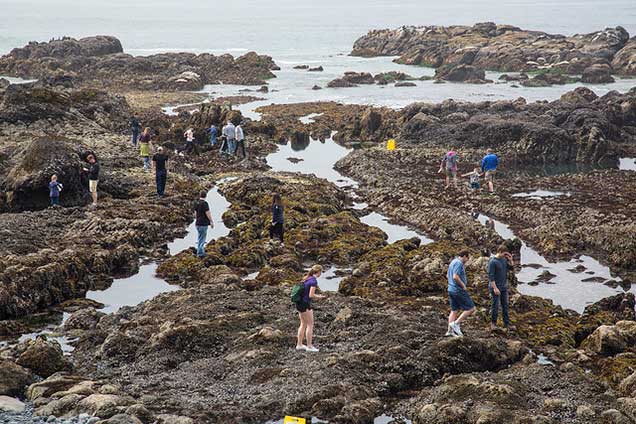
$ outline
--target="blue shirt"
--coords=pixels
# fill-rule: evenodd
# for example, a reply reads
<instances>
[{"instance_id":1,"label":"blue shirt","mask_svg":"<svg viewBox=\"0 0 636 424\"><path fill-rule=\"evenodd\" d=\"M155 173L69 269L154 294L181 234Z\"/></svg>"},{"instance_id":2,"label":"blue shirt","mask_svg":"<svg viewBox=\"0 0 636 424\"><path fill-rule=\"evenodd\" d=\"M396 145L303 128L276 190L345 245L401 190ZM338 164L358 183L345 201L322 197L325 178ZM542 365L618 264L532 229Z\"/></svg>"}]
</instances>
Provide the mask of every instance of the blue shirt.
<instances>
[{"instance_id":1,"label":"blue shirt","mask_svg":"<svg viewBox=\"0 0 636 424\"><path fill-rule=\"evenodd\" d=\"M454 275L457 274L466 287L467 283L467 279L464 265L461 259L458 257L451 261L449 266L447 275L448 281L448 292L456 293L465 290L461 288L453 278Z\"/></svg>"},{"instance_id":2,"label":"blue shirt","mask_svg":"<svg viewBox=\"0 0 636 424\"><path fill-rule=\"evenodd\" d=\"M312 276L310 277L304 281L304 291L303 295L302 300L304 303L309 304L310 302L310 298L309 296L311 287L318 287L318 283L316 277Z\"/></svg>"},{"instance_id":3,"label":"blue shirt","mask_svg":"<svg viewBox=\"0 0 636 424\"><path fill-rule=\"evenodd\" d=\"M482 159L481 163L481 167L482 171L487 171L496 170L496 169L498 165L498 156L493 153L487 155Z\"/></svg>"},{"instance_id":4,"label":"blue shirt","mask_svg":"<svg viewBox=\"0 0 636 424\"><path fill-rule=\"evenodd\" d=\"M210 132L210 136L211 140L216 140L217 138L217 130L215 126L211 126L209 130Z\"/></svg>"}]
</instances>

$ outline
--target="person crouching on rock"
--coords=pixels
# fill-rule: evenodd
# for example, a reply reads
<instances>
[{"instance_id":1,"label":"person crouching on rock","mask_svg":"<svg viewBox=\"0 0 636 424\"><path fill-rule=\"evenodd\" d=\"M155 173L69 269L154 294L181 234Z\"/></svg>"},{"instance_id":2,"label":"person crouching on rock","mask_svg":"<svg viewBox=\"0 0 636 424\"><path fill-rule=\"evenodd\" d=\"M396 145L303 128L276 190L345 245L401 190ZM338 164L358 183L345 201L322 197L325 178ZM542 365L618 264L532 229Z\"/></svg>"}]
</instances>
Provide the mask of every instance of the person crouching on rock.
<instances>
[{"instance_id":1,"label":"person crouching on rock","mask_svg":"<svg viewBox=\"0 0 636 424\"><path fill-rule=\"evenodd\" d=\"M92 207L96 207L98 195L97 194L97 186L99 178L100 166L96 159L94 155L90 154L87 158L88 163L90 164L90 168L83 168L84 171L88 173L89 185L89 191L92 197Z\"/></svg>"},{"instance_id":2,"label":"person crouching on rock","mask_svg":"<svg viewBox=\"0 0 636 424\"><path fill-rule=\"evenodd\" d=\"M317 352L320 350L313 345L314 316L311 302L314 299L323 299L327 296L317 294L316 290L318 286L317 278L321 276L323 266L316 264L309 269L303 279L304 291L300 302L296 303L296 308L299 314L300 324L298 329L296 350L303 350L309 352ZM307 344L302 344L305 337Z\"/></svg>"},{"instance_id":3,"label":"person crouching on rock","mask_svg":"<svg viewBox=\"0 0 636 424\"><path fill-rule=\"evenodd\" d=\"M447 274L448 282L448 292L451 311L448 320L448 328L446 336L463 336L460 325L463 321L475 312L475 305L467 291L467 279L464 265L469 260L469 253L462 250L456 258L452 260L449 266ZM459 311L463 311L458 317Z\"/></svg>"},{"instance_id":4,"label":"person crouching on rock","mask_svg":"<svg viewBox=\"0 0 636 424\"><path fill-rule=\"evenodd\" d=\"M195 219L195 224L198 236L197 243L197 255L200 259L206 256L205 250L205 246L207 235L207 231L208 227L213 228L214 226L208 202L206 200L207 193L205 191L201 191L199 197L194 205Z\"/></svg>"},{"instance_id":5,"label":"person crouching on rock","mask_svg":"<svg viewBox=\"0 0 636 424\"><path fill-rule=\"evenodd\" d=\"M280 194L274 194L272 202L272 222L270 228L270 240L273 240L276 236L280 241L283 245L284 231L284 209L281 198Z\"/></svg>"},{"instance_id":6,"label":"person crouching on rock","mask_svg":"<svg viewBox=\"0 0 636 424\"><path fill-rule=\"evenodd\" d=\"M51 180L49 184L50 204L51 206L55 206L59 205L59 199L60 193L63 187L57 180L57 175L51 175Z\"/></svg>"},{"instance_id":7,"label":"person crouching on rock","mask_svg":"<svg viewBox=\"0 0 636 424\"><path fill-rule=\"evenodd\" d=\"M143 160L143 170L146 172L150 171L151 167L150 155L151 145L151 138L152 138L149 127L146 127L143 132L139 139L140 147L140 155Z\"/></svg>"}]
</instances>

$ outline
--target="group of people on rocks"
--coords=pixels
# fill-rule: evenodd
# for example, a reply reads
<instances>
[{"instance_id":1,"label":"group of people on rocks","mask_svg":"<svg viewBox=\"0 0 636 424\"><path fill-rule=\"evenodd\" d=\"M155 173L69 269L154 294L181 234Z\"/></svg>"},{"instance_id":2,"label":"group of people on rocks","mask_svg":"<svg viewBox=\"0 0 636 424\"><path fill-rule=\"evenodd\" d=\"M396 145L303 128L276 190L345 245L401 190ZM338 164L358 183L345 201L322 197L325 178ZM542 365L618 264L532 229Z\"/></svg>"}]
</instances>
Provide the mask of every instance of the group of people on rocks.
<instances>
[{"instance_id":1,"label":"group of people on rocks","mask_svg":"<svg viewBox=\"0 0 636 424\"><path fill-rule=\"evenodd\" d=\"M499 162L498 156L489 147L486 154L481 160L480 167L476 167L470 172L463 174L462 177L469 177L469 187L473 190L478 190L481 188L480 179L483 175L488 185L488 190L490 194L494 194L494 180ZM453 147L443 156L438 173L445 172L445 189L449 188L451 184L451 180L456 186L457 182L458 160L458 155L455 149Z\"/></svg>"},{"instance_id":2,"label":"group of people on rocks","mask_svg":"<svg viewBox=\"0 0 636 424\"><path fill-rule=\"evenodd\" d=\"M476 311L476 307L469 293L465 265L469 259L469 251L462 251L450 262L447 273L448 287L448 295L450 306L446 336L462 336L461 324ZM500 307L502 311L504 327L508 328L510 324L508 305L509 300L507 279L508 268L513 266L513 259L506 246L501 244L494 256L489 259L487 270L489 291L491 298L490 313L491 327L496 329ZM297 334L296 350L310 352L320 351L313 344L314 319L312 302L327 297L318 293L318 279L323 271L321 265L313 265L302 279L302 293L295 304L300 323ZM160 145L152 157L152 130L147 126L140 134L141 126L138 120L134 117L130 120L132 132L132 142L135 147L139 144L144 173L152 169L156 178L157 196L164 196L168 173L169 157ZM202 191L193 206L197 239L196 255L203 259L206 255L205 249L208 228L214 227L209 203L206 199L207 193ZM499 160L490 148L481 161L481 166L461 176L468 177L471 189L476 190L480 188L480 176L485 175L490 193L494 193L494 178ZM222 129L220 153L234 156L239 151L246 159L244 128L229 121ZM284 238L284 208L280 194L275 194L272 199L271 210L272 219L269 228L270 240L278 239L282 247ZM86 159L87 165L82 170L87 173L92 201L91 207L97 206L97 186L99 178L100 166L94 154L90 153ZM441 162L439 172L446 172L446 188L457 181L458 157L457 153L453 147L444 156ZM51 206L59 205L59 199L63 186L58 180L57 175L52 175L49 187ZM195 138L193 129L189 128L184 134L186 145L184 151L190 151L194 149ZM212 125L208 130L212 148L218 143L218 130Z\"/></svg>"}]
</instances>

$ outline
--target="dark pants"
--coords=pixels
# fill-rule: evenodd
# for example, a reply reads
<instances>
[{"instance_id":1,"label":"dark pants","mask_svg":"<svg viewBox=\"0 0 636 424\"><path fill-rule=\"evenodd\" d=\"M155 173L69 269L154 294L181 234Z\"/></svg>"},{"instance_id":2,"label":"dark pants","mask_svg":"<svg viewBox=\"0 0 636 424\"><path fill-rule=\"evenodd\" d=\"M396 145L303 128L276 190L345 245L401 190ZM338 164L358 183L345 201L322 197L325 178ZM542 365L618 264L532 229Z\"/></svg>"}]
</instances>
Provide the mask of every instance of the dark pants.
<instances>
[{"instance_id":1,"label":"dark pants","mask_svg":"<svg viewBox=\"0 0 636 424\"><path fill-rule=\"evenodd\" d=\"M165 188L167 179L167 171L156 171L156 178L157 194L161 196L163 196L165 192Z\"/></svg>"},{"instance_id":2,"label":"dark pants","mask_svg":"<svg viewBox=\"0 0 636 424\"><path fill-rule=\"evenodd\" d=\"M227 139L224 137L223 136L221 143L221 145L219 151L222 153L228 153L228 146Z\"/></svg>"},{"instance_id":3,"label":"dark pants","mask_svg":"<svg viewBox=\"0 0 636 424\"><path fill-rule=\"evenodd\" d=\"M237 153L237 155L240 150L243 158L246 158L246 156L245 141L243 140L239 140L238 142L237 140L237 145L236 149Z\"/></svg>"},{"instance_id":4,"label":"dark pants","mask_svg":"<svg viewBox=\"0 0 636 424\"><path fill-rule=\"evenodd\" d=\"M508 327L510 323L509 316L509 311L508 306L509 300L508 289L500 289L500 296L495 296L493 291L491 287L489 287L489 291L491 296L492 301L491 308L491 323L496 324L498 319L499 307L501 303L503 323L504 321L504 326Z\"/></svg>"},{"instance_id":5,"label":"dark pants","mask_svg":"<svg viewBox=\"0 0 636 424\"><path fill-rule=\"evenodd\" d=\"M59 205L59 197L55 196L57 197L50 197L50 206Z\"/></svg>"},{"instance_id":6,"label":"dark pants","mask_svg":"<svg viewBox=\"0 0 636 424\"><path fill-rule=\"evenodd\" d=\"M275 237L279 238L280 241L283 242L284 232L283 223L275 223L277 224L273 224L270 228L270 239L274 239Z\"/></svg>"},{"instance_id":7,"label":"dark pants","mask_svg":"<svg viewBox=\"0 0 636 424\"><path fill-rule=\"evenodd\" d=\"M136 146L138 141L139 135L139 131L137 130L133 130L132 133L132 143L135 147Z\"/></svg>"}]
</instances>

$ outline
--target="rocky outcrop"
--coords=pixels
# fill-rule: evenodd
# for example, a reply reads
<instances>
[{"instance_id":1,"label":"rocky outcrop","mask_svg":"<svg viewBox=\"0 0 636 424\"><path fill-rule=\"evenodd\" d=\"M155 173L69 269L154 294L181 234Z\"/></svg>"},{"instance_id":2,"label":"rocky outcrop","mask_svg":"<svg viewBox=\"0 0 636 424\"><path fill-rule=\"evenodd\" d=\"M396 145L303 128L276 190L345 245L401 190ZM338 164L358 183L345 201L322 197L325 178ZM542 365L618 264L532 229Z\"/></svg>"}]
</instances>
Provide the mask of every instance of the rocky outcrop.
<instances>
[{"instance_id":1,"label":"rocky outcrop","mask_svg":"<svg viewBox=\"0 0 636 424\"><path fill-rule=\"evenodd\" d=\"M46 378L59 371L70 371L72 366L68 360L64 357L60 344L56 341L48 341L41 337L33 341L28 341L18 346L16 350L20 352L16 362L19 365L29 369L39 376Z\"/></svg>"},{"instance_id":2,"label":"rocky outcrop","mask_svg":"<svg viewBox=\"0 0 636 424\"><path fill-rule=\"evenodd\" d=\"M636 123L630 105L636 101L633 92L623 95L610 95L596 100L587 90L564 95L564 102L526 104L524 100L471 104L448 101L438 105L414 104L407 107L402 111L401 138L421 144L441 146L462 146L467 147L490 146L505 152L514 161L533 163L563 163L570 162L593 163L617 163L617 145L633 138L633 133ZM576 98L587 103L570 102ZM461 114L465 114L461 121L456 119Z\"/></svg>"},{"instance_id":3,"label":"rocky outcrop","mask_svg":"<svg viewBox=\"0 0 636 424\"><path fill-rule=\"evenodd\" d=\"M636 37L632 37L621 50L617 52L612 61L611 66L618 74L625 75L632 75L636 74Z\"/></svg>"},{"instance_id":4,"label":"rocky outcrop","mask_svg":"<svg viewBox=\"0 0 636 424\"><path fill-rule=\"evenodd\" d=\"M584 69L582 76L582 82L587 83L597 84L610 83L615 82L614 78L611 75L611 69L609 65L603 64L596 64Z\"/></svg>"},{"instance_id":5,"label":"rocky outcrop","mask_svg":"<svg viewBox=\"0 0 636 424\"><path fill-rule=\"evenodd\" d=\"M0 73L25 78L34 78L53 83L58 83L106 88L144 90L190 90L201 89L206 84L226 83L230 84L263 85L265 80L275 76L271 71L278 68L269 56L262 56L252 52L236 58L229 55L215 56L210 54L172 53L158 54L144 57L124 54L120 41L113 37L99 36L79 39L65 38L44 43L31 43L24 47L14 49L8 54L0 58Z\"/></svg>"},{"instance_id":6,"label":"rocky outcrop","mask_svg":"<svg viewBox=\"0 0 636 424\"><path fill-rule=\"evenodd\" d=\"M482 69L496 70L505 72L534 70L546 67L553 67L561 69L567 73L581 74L584 69L595 64L609 64L615 56L619 57L615 71L624 74L635 74L628 65L630 54L627 50L619 56L618 52L625 47L629 39L629 34L621 27L611 28L587 34L569 36L555 35L537 31L528 31L509 25L499 25L492 23L480 23L473 26L447 26L403 27L393 30L375 30L360 38L354 44L352 55L368 57L379 56L400 56L399 63L431 66L436 68L445 65L469 65Z\"/></svg>"},{"instance_id":7,"label":"rocky outcrop","mask_svg":"<svg viewBox=\"0 0 636 424\"><path fill-rule=\"evenodd\" d=\"M23 394L26 387L34 381L32 373L28 370L8 359L0 359L0 395L18 396Z\"/></svg>"},{"instance_id":8,"label":"rocky outcrop","mask_svg":"<svg viewBox=\"0 0 636 424\"><path fill-rule=\"evenodd\" d=\"M486 80L484 71L470 65L461 64L457 65L449 65L443 66L437 69L434 77L439 80L443 80L455 82L460 82L476 84L481 84L493 81L489 80Z\"/></svg>"}]
</instances>

